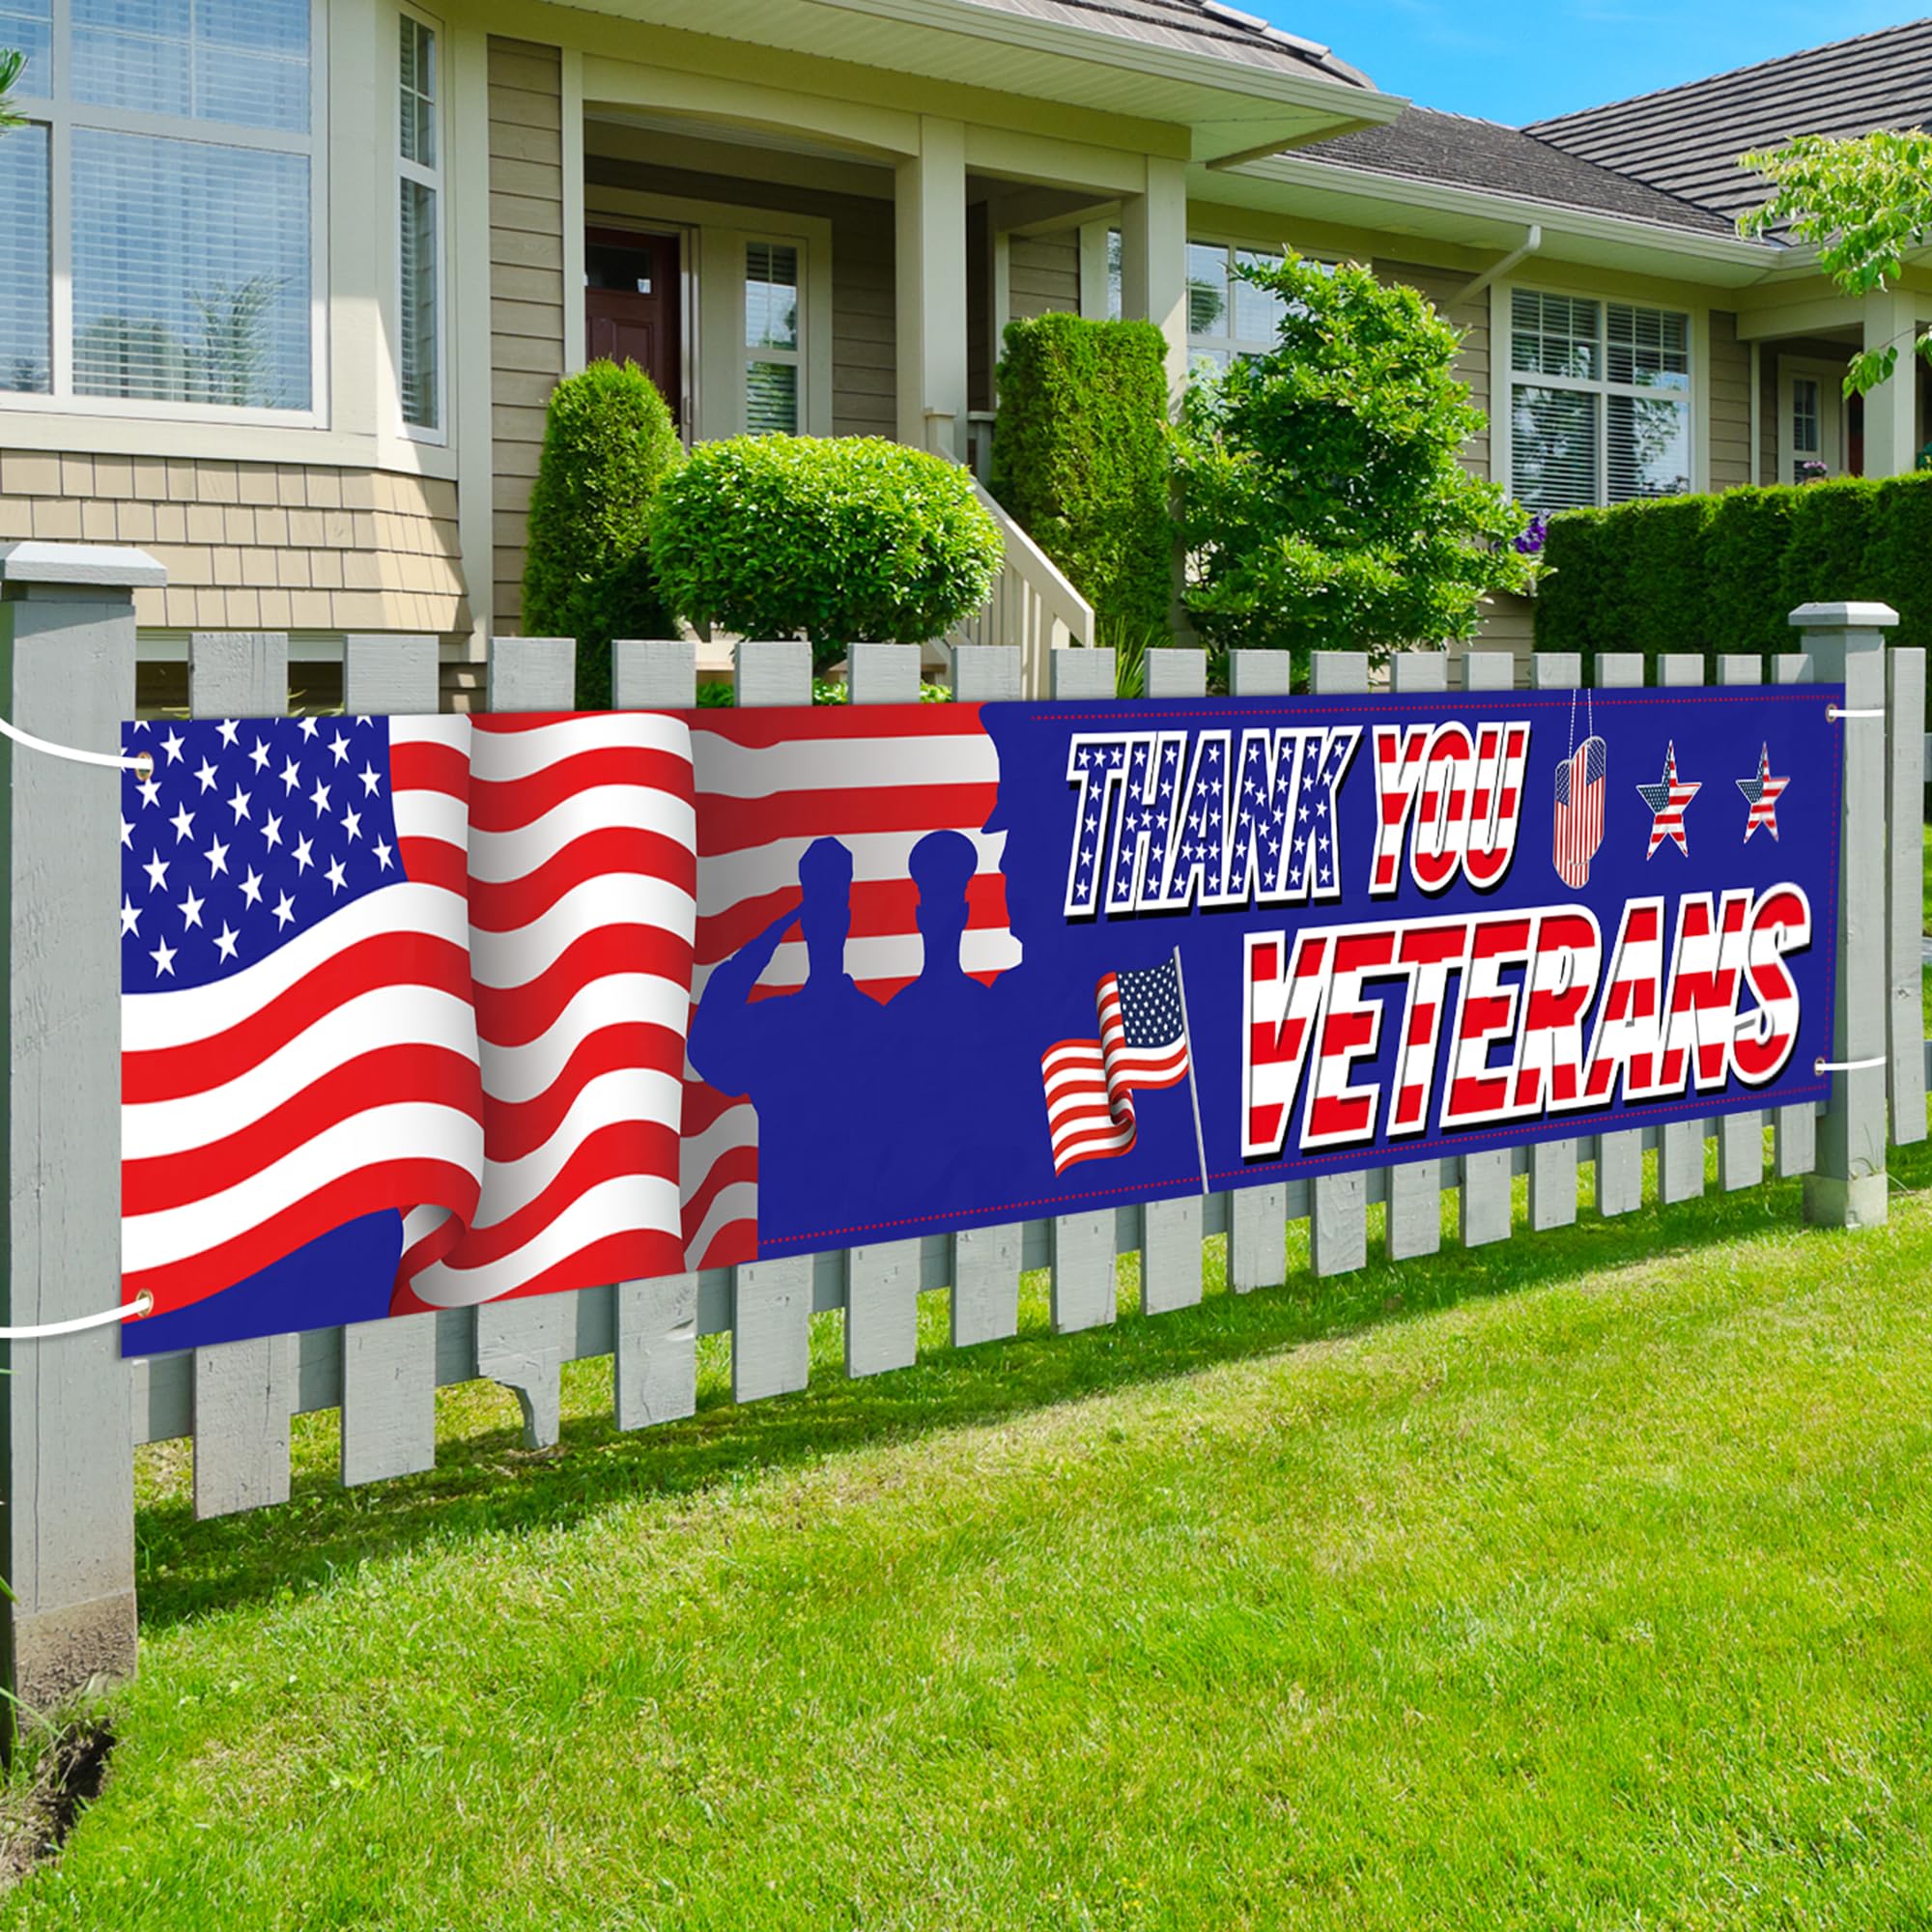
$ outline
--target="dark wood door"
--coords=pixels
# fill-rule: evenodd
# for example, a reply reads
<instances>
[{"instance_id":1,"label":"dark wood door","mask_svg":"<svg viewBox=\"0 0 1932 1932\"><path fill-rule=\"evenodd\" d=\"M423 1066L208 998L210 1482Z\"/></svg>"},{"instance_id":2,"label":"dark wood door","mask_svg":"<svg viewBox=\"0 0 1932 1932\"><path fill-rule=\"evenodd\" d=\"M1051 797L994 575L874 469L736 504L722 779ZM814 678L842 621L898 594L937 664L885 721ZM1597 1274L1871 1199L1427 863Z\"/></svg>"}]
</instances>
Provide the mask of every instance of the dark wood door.
<instances>
[{"instance_id":1,"label":"dark wood door","mask_svg":"<svg viewBox=\"0 0 1932 1932\"><path fill-rule=\"evenodd\" d=\"M634 362L648 375L665 397L683 432L681 238L592 228L585 235L585 314L588 357Z\"/></svg>"}]
</instances>

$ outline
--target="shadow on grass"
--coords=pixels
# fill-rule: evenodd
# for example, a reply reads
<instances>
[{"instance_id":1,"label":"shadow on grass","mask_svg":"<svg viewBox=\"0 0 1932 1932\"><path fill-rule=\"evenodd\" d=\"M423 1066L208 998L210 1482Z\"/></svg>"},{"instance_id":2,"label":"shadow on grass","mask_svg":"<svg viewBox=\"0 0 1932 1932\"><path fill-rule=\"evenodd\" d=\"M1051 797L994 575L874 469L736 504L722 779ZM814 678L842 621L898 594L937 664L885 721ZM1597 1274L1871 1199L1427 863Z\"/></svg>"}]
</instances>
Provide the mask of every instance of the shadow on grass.
<instances>
[{"instance_id":1,"label":"shadow on grass","mask_svg":"<svg viewBox=\"0 0 1932 1932\"><path fill-rule=\"evenodd\" d=\"M737 1406L718 1375L702 1378L696 1416L642 1433L618 1434L609 1415L568 1417L558 1450L525 1453L514 1429L489 1430L439 1443L439 1467L426 1475L343 1491L314 1454L302 1456L290 1504L198 1523L185 1493L144 1507L137 1516L141 1624L151 1634L205 1612L323 1583L342 1569L417 1545L571 1523L625 1499L688 1495L763 1469L805 1463L871 1443L1004 1419L1127 1385L1179 1377L1227 1361L1251 1359L1528 1287L1557 1283L1801 1225L1800 1183L1776 1183L1603 1221L1586 1207L1576 1227L1532 1236L1520 1219L1512 1240L1468 1251L1446 1227L1442 1253L1397 1264L1376 1257L1356 1274L1321 1280L1293 1271L1306 1230L1292 1230L1287 1285L1248 1295L1210 1293L1199 1307L1151 1320L1125 1314L1115 1325L1069 1336L1051 1335L1040 1296L1024 1297L1019 1337L964 1351L942 1347L908 1370L855 1382L837 1372L837 1316L816 1319L811 1388L795 1396ZM1893 1181L1912 1191L1932 1185L1932 1147L1893 1150Z\"/></svg>"}]
</instances>

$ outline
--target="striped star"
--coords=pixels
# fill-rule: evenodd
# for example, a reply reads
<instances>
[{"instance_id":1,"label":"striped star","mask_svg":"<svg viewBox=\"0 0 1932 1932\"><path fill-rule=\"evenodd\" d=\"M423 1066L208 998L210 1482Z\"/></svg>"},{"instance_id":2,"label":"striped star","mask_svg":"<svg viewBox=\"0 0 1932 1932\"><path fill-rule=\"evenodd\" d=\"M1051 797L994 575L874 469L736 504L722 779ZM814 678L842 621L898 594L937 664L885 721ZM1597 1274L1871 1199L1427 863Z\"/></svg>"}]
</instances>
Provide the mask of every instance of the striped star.
<instances>
[{"instance_id":1,"label":"striped star","mask_svg":"<svg viewBox=\"0 0 1932 1932\"><path fill-rule=\"evenodd\" d=\"M1663 772L1659 781L1634 787L1653 816L1646 855L1647 860L1667 840L1688 858L1684 821L1686 810L1701 788L1701 781L1682 781L1678 776L1673 744L1668 745Z\"/></svg>"},{"instance_id":2,"label":"striped star","mask_svg":"<svg viewBox=\"0 0 1932 1932\"><path fill-rule=\"evenodd\" d=\"M1779 838L1775 807L1790 781L1789 776L1774 776L1771 771L1767 745L1762 747L1758 770L1752 778L1735 781L1749 808L1745 835L1745 843L1761 827L1768 830L1775 842Z\"/></svg>"}]
</instances>

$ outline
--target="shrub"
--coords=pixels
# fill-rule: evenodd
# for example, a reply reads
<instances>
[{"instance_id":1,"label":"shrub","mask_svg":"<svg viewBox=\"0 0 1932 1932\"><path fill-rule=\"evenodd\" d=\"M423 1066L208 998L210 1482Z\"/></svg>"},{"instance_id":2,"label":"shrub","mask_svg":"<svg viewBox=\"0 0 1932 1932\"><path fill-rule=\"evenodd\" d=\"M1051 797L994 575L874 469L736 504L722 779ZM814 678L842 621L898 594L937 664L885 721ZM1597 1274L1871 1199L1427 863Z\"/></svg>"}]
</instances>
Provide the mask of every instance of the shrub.
<instances>
[{"instance_id":1,"label":"shrub","mask_svg":"<svg viewBox=\"0 0 1932 1932\"><path fill-rule=\"evenodd\" d=\"M670 412L650 379L633 364L597 361L552 391L528 520L521 618L526 634L577 639L577 705L601 709L611 703L611 645L617 639L668 637L670 619L659 596L648 549L648 510L655 490L683 458Z\"/></svg>"},{"instance_id":2,"label":"shrub","mask_svg":"<svg viewBox=\"0 0 1932 1932\"><path fill-rule=\"evenodd\" d=\"M991 492L1093 606L1100 624L1167 631L1174 589L1175 531L1169 505L1168 407L1164 336L1148 322L1094 320L1052 313L1008 325L998 375L999 400L992 448Z\"/></svg>"},{"instance_id":3,"label":"shrub","mask_svg":"<svg viewBox=\"0 0 1932 1932\"><path fill-rule=\"evenodd\" d=\"M1186 603L1196 627L1210 645L1291 648L1300 664L1314 646L1364 649L1380 659L1392 648L1471 636L1485 593L1526 586L1533 567L1512 545L1528 520L1493 484L1470 475L1459 460L1466 440L1485 424L1454 370L1460 336L1414 290L1382 283L1358 264L1324 270L1291 254L1279 265L1245 267L1244 276L1278 301L1278 345L1188 391L1179 437L1183 535L1191 562Z\"/></svg>"},{"instance_id":4,"label":"shrub","mask_svg":"<svg viewBox=\"0 0 1932 1932\"><path fill-rule=\"evenodd\" d=\"M921 642L944 634L986 600L1002 555L998 529L973 494L968 472L941 458L878 439L818 439L774 435L702 444L659 491L650 515L652 555L665 600L679 616L756 639L810 638L815 668L830 667L857 640Z\"/></svg>"},{"instance_id":5,"label":"shrub","mask_svg":"<svg viewBox=\"0 0 1932 1932\"><path fill-rule=\"evenodd\" d=\"M1788 487L1749 487L1727 492L1715 499L1706 537L1706 572L1712 651L1748 654L1784 647L1791 642L1783 588L1783 558L1790 540L1790 518L1800 492Z\"/></svg>"}]
</instances>

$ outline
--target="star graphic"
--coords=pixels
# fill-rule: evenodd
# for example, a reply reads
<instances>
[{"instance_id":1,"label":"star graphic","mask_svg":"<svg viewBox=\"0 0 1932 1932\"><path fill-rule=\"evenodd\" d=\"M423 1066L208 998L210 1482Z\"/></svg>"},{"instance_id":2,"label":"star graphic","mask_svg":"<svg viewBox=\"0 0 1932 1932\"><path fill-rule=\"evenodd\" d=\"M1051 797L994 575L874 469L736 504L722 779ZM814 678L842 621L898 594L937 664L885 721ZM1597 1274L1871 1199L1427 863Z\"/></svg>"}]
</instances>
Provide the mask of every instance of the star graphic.
<instances>
[{"instance_id":1,"label":"star graphic","mask_svg":"<svg viewBox=\"0 0 1932 1932\"><path fill-rule=\"evenodd\" d=\"M1634 787L1653 816L1646 855L1647 860L1668 839L1688 858L1684 820L1686 810L1701 787L1701 781L1682 781L1678 775L1673 743L1668 746L1662 774L1659 781Z\"/></svg>"},{"instance_id":2,"label":"star graphic","mask_svg":"<svg viewBox=\"0 0 1932 1932\"><path fill-rule=\"evenodd\" d=\"M1752 778L1735 781L1749 808L1745 835L1745 843L1761 827L1769 832L1775 842L1779 838L1776 815L1776 802L1790 782L1790 776L1774 776L1771 771L1767 745L1762 747L1758 770Z\"/></svg>"}]
</instances>

